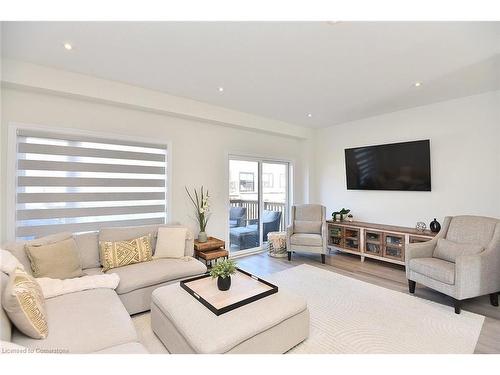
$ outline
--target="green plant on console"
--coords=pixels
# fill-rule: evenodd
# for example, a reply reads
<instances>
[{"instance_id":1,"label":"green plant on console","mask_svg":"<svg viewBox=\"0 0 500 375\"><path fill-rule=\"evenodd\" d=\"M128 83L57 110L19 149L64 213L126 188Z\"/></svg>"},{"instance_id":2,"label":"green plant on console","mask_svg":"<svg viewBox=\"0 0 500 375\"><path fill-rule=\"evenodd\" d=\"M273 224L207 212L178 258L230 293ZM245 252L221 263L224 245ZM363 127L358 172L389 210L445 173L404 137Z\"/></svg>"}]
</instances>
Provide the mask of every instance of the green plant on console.
<instances>
[{"instance_id":1,"label":"green plant on console","mask_svg":"<svg viewBox=\"0 0 500 375\"><path fill-rule=\"evenodd\" d=\"M224 278L228 277L236 272L236 262L230 259L219 261L218 261L214 267L210 270L210 275L213 277L211 278L215 278L219 277Z\"/></svg>"},{"instance_id":2,"label":"green plant on console","mask_svg":"<svg viewBox=\"0 0 500 375\"><path fill-rule=\"evenodd\" d=\"M337 215L340 215L340 220L344 220L344 215L350 214L348 213L352 210L343 208L339 211L336 211L332 213L332 217L333 221L337 221Z\"/></svg>"}]
</instances>

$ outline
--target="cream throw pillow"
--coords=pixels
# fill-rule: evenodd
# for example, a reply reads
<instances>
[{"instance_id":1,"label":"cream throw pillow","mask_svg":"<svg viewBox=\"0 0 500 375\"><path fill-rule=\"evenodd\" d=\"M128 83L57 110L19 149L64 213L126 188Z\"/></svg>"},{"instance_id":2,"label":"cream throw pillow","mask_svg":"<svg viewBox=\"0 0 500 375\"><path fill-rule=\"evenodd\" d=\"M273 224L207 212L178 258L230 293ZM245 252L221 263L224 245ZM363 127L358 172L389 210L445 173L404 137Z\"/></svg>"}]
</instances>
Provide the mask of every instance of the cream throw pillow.
<instances>
[{"instance_id":1,"label":"cream throw pillow","mask_svg":"<svg viewBox=\"0 0 500 375\"><path fill-rule=\"evenodd\" d=\"M34 278L21 269L16 269L10 276L8 283L2 296L2 305L9 318L19 331L35 339L45 339L48 335L48 326L44 304L45 302L41 288Z\"/></svg>"},{"instance_id":2,"label":"cream throw pillow","mask_svg":"<svg viewBox=\"0 0 500 375\"><path fill-rule=\"evenodd\" d=\"M151 234L130 240L118 241L100 241L100 252L101 264L103 267L103 273L111 269L137 263L149 261L152 259Z\"/></svg>"},{"instance_id":3,"label":"cream throw pillow","mask_svg":"<svg viewBox=\"0 0 500 375\"><path fill-rule=\"evenodd\" d=\"M187 228L179 227L159 227L158 232L157 241L155 251L154 258L180 258L184 257L185 245L186 238L187 234Z\"/></svg>"},{"instance_id":4,"label":"cream throw pillow","mask_svg":"<svg viewBox=\"0 0 500 375\"><path fill-rule=\"evenodd\" d=\"M81 265L77 244L73 238L69 238L58 242L44 245L35 246L33 245L26 245L26 253L31 263L32 275L37 278L46 277L56 279L66 279L79 277L84 275Z\"/></svg>"}]
</instances>

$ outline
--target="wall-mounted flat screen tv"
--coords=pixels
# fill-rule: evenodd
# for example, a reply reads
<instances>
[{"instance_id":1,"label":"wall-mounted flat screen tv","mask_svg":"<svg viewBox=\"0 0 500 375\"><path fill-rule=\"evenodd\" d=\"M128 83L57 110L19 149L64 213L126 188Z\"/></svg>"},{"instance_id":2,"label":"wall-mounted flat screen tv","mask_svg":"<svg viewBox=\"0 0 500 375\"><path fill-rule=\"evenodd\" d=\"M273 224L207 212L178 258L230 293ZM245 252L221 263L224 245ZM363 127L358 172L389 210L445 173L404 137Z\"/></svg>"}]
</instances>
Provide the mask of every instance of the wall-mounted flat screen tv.
<instances>
[{"instance_id":1,"label":"wall-mounted flat screen tv","mask_svg":"<svg viewBox=\"0 0 500 375\"><path fill-rule=\"evenodd\" d=\"M388 190L411 191L431 191L430 144L429 140L415 141L345 149L345 157L347 180L347 189L362 190Z\"/></svg>"}]
</instances>

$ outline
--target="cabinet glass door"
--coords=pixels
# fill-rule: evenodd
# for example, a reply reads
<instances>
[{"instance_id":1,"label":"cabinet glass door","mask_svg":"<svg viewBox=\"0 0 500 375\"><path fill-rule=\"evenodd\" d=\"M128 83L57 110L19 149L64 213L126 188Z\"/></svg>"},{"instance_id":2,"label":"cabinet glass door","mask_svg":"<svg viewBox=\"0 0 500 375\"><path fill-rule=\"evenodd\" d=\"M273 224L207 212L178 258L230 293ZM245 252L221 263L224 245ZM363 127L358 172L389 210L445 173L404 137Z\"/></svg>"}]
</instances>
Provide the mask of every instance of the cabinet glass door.
<instances>
[{"instance_id":1,"label":"cabinet glass door","mask_svg":"<svg viewBox=\"0 0 500 375\"><path fill-rule=\"evenodd\" d=\"M386 234L384 244L384 257L397 260L404 260L404 236L400 235L392 234Z\"/></svg>"},{"instance_id":2,"label":"cabinet glass door","mask_svg":"<svg viewBox=\"0 0 500 375\"><path fill-rule=\"evenodd\" d=\"M341 247L343 246L342 241L342 227L341 227L334 225L329 225L329 245Z\"/></svg>"},{"instance_id":3,"label":"cabinet glass door","mask_svg":"<svg viewBox=\"0 0 500 375\"><path fill-rule=\"evenodd\" d=\"M368 230L366 231L365 232L365 252L371 254L375 255L382 256L382 233L374 231L370 231Z\"/></svg>"},{"instance_id":4,"label":"cabinet glass door","mask_svg":"<svg viewBox=\"0 0 500 375\"><path fill-rule=\"evenodd\" d=\"M353 228L345 228L345 237L344 235L345 242L344 244L345 248L346 248L350 250L359 251L359 229Z\"/></svg>"}]
</instances>

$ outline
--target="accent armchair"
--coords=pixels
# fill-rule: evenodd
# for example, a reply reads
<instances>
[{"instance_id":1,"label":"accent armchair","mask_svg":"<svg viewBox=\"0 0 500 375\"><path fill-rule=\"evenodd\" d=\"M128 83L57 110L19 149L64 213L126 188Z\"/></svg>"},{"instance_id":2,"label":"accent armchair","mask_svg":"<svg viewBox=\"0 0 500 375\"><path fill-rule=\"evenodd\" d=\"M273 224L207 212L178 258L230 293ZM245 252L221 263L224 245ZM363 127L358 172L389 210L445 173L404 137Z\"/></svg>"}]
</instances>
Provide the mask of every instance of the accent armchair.
<instances>
[{"instance_id":1,"label":"accent armchair","mask_svg":"<svg viewBox=\"0 0 500 375\"><path fill-rule=\"evenodd\" d=\"M409 292L413 294L417 282L452 297L454 301L455 313L460 314L462 300L489 294L492 306L498 306L498 294L500 290L500 220L494 218L475 216L456 216L445 218L442 229L434 239L427 242L411 244L407 246L405 258L406 268L406 274L409 284Z\"/></svg>"},{"instance_id":2,"label":"accent armchair","mask_svg":"<svg viewBox=\"0 0 500 375\"><path fill-rule=\"evenodd\" d=\"M325 257L327 249L327 236L326 209L324 206L315 204L306 204L302 205L292 206L291 213L291 224L287 228L286 242L287 241L288 260L291 260L292 251L301 252L306 252L320 254L323 265L325 262Z\"/></svg>"}]
</instances>

